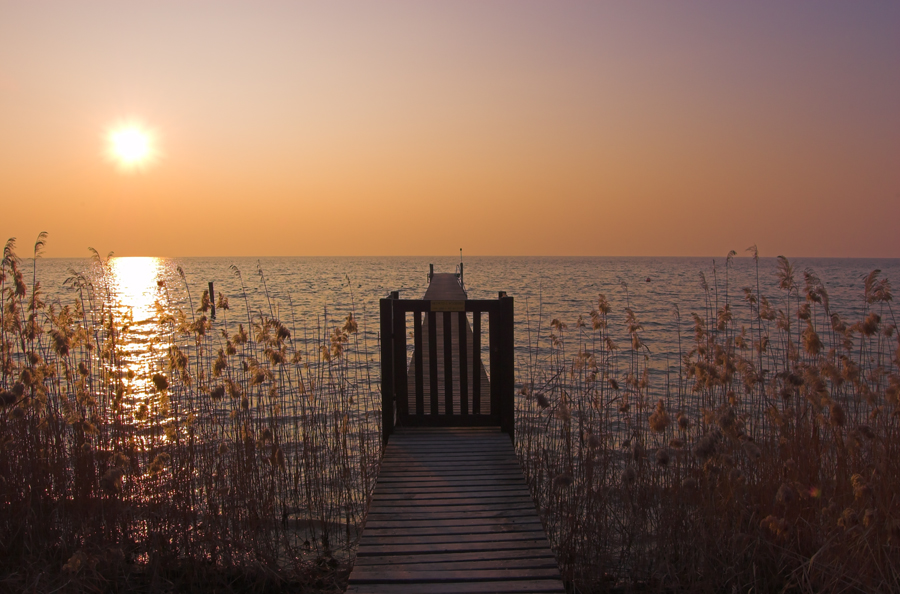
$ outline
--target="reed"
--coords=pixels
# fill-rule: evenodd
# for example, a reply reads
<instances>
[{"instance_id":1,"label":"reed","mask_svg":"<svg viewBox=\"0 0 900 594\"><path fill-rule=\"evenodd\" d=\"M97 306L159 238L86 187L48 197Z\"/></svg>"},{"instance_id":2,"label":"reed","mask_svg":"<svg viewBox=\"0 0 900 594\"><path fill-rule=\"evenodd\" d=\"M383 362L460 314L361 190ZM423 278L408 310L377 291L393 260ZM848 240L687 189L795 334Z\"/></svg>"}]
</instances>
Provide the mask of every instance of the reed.
<instances>
[{"instance_id":1,"label":"reed","mask_svg":"<svg viewBox=\"0 0 900 594\"><path fill-rule=\"evenodd\" d=\"M875 270L864 279L862 318L847 322L831 310L827 290L812 270L799 277L787 258L779 258L777 282L782 294L768 298L753 287L743 288L743 302L733 302L728 283L728 256L723 287L714 269L712 285L700 274L707 307L685 324L675 308L680 350L678 372L656 388L646 379L656 362L645 347L637 313L625 307L625 341L614 342L609 324L610 305L602 294L590 314L590 324L581 319L571 329L555 318L547 329L531 327L527 335L546 337L531 343L522 367L520 396L517 400L517 442L520 459L566 579L576 591L823 592L893 592L900 588L900 395L900 346L889 283ZM694 338L682 348L681 329Z\"/></svg>"},{"instance_id":2,"label":"reed","mask_svg":"<svg viewBox=\"0 0 900 594\"><path fill-rule=\"evenodd\" d=\"M272 306L267 313L249 311L232 321L228 297L219 292L215 323L207 317L210 304L207 292L185 309L170 298L170 288L160 281L151 341L146 345L141 368L126 349L135 342L137 323L109 292L109 262L94 252L92 273L70 277L72 302L44 304L37 276L44 234L37 241L30 288L11 239L5 246L0 274L0 502L0 591L275 591L285 587L339 592L374 483L381 446L377 402L353 311L336 320L324 315L316 320L286 323L276 317Z\"/></svg>"},{"instance_id":3,"label":"reed","mask_svg":"<svg viewBox=\"0 0 900 594\"><path fill-rule=\"evenodd\" d=\"M292 303L279 304L265 292L266 311L252 311L240 269L232 268L242 293L232 296L242 312L218 291L216 321L209 319L209 293L192 294L182 270L179 288L158 283L154 319L137 321L111 294L109 261L93 251L91 273L71 275L72 300L44 302L38 260L47 236L37 239L30 270L24 270L13 239L4 246L0 284L0 591L341 591L365 515L381 456L379 388L358 329L367 319L354 311L297 320ZM859 320L843 320L833 311L825 286L812 270L797 272L787 259L779 259L776 295L730 286L731 252L722 273L701 274L702 310L685 316L672 308L678 343L677 366L650 353L641 317L625 296L623 325L613 327L613 305L602 295L580 319L566 321L527 311L526 349L518 365L516 412L517 453L571 591L787 591L898 591L900 580L900 346L889 283L875 270L864 279ZM133 345L153 326L136 366Z\"/></svg>"}]
</instances>

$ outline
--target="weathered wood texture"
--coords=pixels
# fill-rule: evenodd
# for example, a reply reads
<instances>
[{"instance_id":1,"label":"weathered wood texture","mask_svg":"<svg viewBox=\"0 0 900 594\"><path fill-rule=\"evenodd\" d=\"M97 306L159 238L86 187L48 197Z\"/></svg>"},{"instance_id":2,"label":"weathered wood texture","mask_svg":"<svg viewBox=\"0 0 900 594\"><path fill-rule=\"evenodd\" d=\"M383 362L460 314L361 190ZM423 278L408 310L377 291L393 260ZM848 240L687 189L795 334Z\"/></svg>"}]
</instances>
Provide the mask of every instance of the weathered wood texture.
<instances>
[{"instance_id":1,"label":"weathered wood texture","mask_svg":"<svg viewBox=\"0 0 900 594\"><path fill-rule=\"evenodd\" d=\"M489 379L482 361L478 360L477 371L473 363L473 351L474 337L472 328L467 317L461 337L460 331L460 314L456 312L448 312L450 332L445 333L444 313L436 314L435 332L436 334L435 355L437 375L435 401L441 412L445 410L446 381L451 380L452 407L454 415L461 414L461 395L466 394L465 402L468 414L491 414L490 389ZM410 359L407 378L408 410L415 415L417 409L416 395L417 367L420 363L422 367L423 397L423 413L429 415L432 400L431 357L430 348L422 348L421 364L416 356ZM424 346L429 344L430 323L421 323L421 341ZM480 386L476 407L474 384L477 376ZM450 353L450 375L446 373L447 353ZM465 357L460 357L462 338ZM413 313L414 317L421 315L427 319L429 314ZM462 374L461 365L465 365L465 375ZM446 348L448 335L450 349Z\"/></svg>"},{"instance_id":2,"label":"weathered wood texture","mask_svg":"<svg viewBox=\"0 0 900 594\"><path fill-rule=\"evenodd\" d=\"M435 273L432 277L423 299L430 300L465 300L467 297L454 273Z\"/></svg>"},{"instance_id":3,"label":"weathered wood texture","mask_svg":"<svg viewBox=\"0 0 900 594\"><path fill-rule=\"evenodd\" d=\"M381 301L382 398L383 438L386 444L394 426L499 426L514 440L514 346L513 342L514 300L503 293L495 300L468 300L454 274L433 274L424 300L401 300L396 292ZM485 364L489 361L492 377L488 378Z\"/></svg>"},{"instance_id":4,"label":"weathered wood texture","mask_svg":"<svg viewBox=\"0 0 900 594\"><path fill-rule=\"evenodd\" d=\"M347 593L427 592L450 593L525 592L564 592L557 564L526 485L509 436L496 428L397 428L388 442Z\"/></svg>"}]
</instances>

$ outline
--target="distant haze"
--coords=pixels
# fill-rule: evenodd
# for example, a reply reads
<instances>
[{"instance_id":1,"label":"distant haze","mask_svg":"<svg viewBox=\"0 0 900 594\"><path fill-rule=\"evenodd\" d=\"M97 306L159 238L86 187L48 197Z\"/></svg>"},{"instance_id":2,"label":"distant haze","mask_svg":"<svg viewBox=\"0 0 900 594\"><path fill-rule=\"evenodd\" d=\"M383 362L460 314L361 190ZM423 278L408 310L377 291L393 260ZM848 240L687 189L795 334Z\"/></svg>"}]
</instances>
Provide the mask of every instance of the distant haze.
<instances>
[{"instance_id":1,"label":"distant haze","mask_svg":"<svg viewBox=\"0 0 900 594\"><path fill-rule=\"evenodd\" d=\"M261 2L0 2L0 240L18 236L20 255L28 255L38 232L49 231L46 257L83 256L88 246L122 255L201 256L457 254L460 247L469 255L627 255L718 256L756 244L764 256L900 257L900 2ZM108 133L119 123L133 121L151 129L159 159L144 169L123 172L105 156Z\"/></svg>"}]
</instances>

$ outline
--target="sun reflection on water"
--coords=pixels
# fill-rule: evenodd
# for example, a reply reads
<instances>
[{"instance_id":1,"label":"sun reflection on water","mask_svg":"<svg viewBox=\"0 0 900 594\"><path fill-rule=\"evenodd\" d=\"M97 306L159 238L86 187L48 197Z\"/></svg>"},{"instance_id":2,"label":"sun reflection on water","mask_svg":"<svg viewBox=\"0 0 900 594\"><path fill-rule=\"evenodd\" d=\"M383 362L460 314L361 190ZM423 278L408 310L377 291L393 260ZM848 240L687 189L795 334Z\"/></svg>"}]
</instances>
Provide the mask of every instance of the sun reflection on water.
<instances>
[{"instance_id":1,"label":"sun reflection on water","mask_svg":"<svg viewBox=\"0 0 900 594\"><path fill-rule=\"evenodd\" d=\"M152 409L159 405L159 396L153 388L152 375L158 371L160 353L156 347L163 338L165 328L158 314L167 312L165 293L166 260L153 257L116 257L109 261L108 289L112 307L120 327L119 347L122 379L126 392L126 397L123 403L126 409L136 416L136 422L141 425L145 415L139 411Z\"/></svg>"},{"instance_id":2,"label":"sun reflection on water","mask_svg":"<svg viewBox=\"0 0 900 594\"><path fill-rule=\"evenodd\" d=\"M155 316L159 285L164 273L163 259L152 257L117 257L110 260L109 267L112 274L110 288L117 304L130 309L134 323L145 323L151 321Z\"/></svg>"}]
</instances>

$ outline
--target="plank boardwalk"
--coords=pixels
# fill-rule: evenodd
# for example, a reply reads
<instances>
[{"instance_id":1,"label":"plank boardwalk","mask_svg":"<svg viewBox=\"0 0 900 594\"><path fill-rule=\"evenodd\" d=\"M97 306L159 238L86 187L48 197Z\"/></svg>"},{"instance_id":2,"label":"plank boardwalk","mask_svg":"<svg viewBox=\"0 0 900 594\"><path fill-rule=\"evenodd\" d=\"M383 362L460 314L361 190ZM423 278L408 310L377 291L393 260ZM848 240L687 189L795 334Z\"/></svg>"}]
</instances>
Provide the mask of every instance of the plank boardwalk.
<instances>
[{"instance_id":1,"label":"plank boardwalk","mask_svg":"<svg viewBox=\"0 0 900 594\"><path fill-rule=\"evenodd\" d=\"M508 435L495 428L398 428L387 446L347 593L414 593L564 592L556 561L545 534Z\"/></svg>"},{"instance_id":2,"label":"plank boardwalk","mask_svg":"<svg viewBox=\"0 0 900 594\"><path fill-rule=\"evenodd\" d=\"M496 427L442 427L426 428L396 427L384 451L381 467L347 593L460 593L565 592L557 565L526 484L509 436ZM425 298L443 300L466 299L454 276L435 274ZM488 379L481 367L483 394L490 394ZM439 357L439 374L443 372L443 356Z\"/></svg>"}]
</instances>

